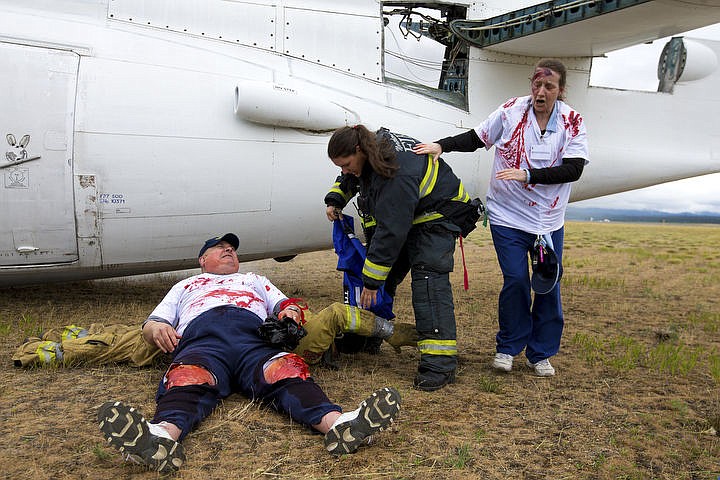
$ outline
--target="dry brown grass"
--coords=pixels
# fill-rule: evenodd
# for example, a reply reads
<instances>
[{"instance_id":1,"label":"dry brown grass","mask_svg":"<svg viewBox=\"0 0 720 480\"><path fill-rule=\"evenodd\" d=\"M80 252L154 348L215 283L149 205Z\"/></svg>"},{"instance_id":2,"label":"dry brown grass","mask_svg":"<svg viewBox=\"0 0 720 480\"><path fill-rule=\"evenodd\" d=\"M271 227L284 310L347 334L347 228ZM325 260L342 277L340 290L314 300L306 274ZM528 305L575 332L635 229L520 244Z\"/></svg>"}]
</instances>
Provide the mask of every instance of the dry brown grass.
<instances>
[{"instance_id":1,"label":"dry brown grass","mask_svg":"<svg viewBox=\"0 0 720 480\"><path fill-rule=\"evenodd\" d=\"M453 276L461 362L457 383L433 394L414 391L410 386L417 362L417 353L406 349L399 357L387 345L377 357L363 354L342 357L342 370L316 369L314 375L333 400L350 409L376 387L391 385L399 389L405 402L397 425L377 438L375 445L348 457L332 458L322 448L321 437L268 409L233 395L184 442L189 459L177 479L274 478L432 479L507 478L540 479L715 479L719 474L720 440L713 430L720 430L720 227L699 226L568 223L563 284L566 325L560 354L553 360L559 375L549 379L536 378L517 360L514 372L502 376L490 370L496 326L496 300L502 282L487 229L479 228L465 244L471 290L463 291L459 250ZM0 290L0 353L6 360L0 374L0 471L5 478L99 479L104 478L156 478L155 474L127 464L104 444L95 421L97 407L109 399L125 400L150 415L154 407L154 394L160 371L122 366L21 370L10 366L10 355L24 337L45 328L73 323L106 322L139 323L182 274ZM256 262L242 267L264 274L289 295L305 297L315 310L341 298L341 275L334 271L335 257L330 251L302 255L289 263ZM412 319L408 281L399 290L395 311L402 320Z\"/></svg>"}]
</instances>

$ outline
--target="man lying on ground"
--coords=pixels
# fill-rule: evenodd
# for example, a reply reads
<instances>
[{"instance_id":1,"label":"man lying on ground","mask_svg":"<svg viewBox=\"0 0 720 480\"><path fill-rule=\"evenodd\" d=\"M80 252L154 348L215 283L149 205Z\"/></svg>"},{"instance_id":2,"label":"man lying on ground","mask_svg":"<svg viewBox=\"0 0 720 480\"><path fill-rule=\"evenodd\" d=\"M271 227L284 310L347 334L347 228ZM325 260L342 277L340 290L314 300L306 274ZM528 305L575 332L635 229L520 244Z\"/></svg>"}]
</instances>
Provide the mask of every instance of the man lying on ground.
<instances>
[{"instance_id":1,"label":"man lying on ground","mask_svg":"<svg viewBox=\"0 0 720 480\"><path fill-rule=\"evenodd\" d=\"M107 401L98 412L100 429L108 442L128 458L163 473L177 470L185 460L184 448L180 442L230 394L237 392L270 405L299 423L309 426L324 434L325 448L332 454L354 453L373 434L386 428L393 422L400 409L400 394L392 387L381 388L365 399L356 410L342 414L341 407L331 402L311 377L306 362L298 355L281 349L262 338L259 332L264 318L291 319L299 325L303 325L303 305L286 296L263 276L238 273L239 263L236 251L240 241L233 233L206 240L198 255L202 273L177 283L151 314L143 329L143 336L161 349L171 353L172 360L158 388L156 412L150 423L133 407L118 401Z\"/></svg>"}]
</instances>

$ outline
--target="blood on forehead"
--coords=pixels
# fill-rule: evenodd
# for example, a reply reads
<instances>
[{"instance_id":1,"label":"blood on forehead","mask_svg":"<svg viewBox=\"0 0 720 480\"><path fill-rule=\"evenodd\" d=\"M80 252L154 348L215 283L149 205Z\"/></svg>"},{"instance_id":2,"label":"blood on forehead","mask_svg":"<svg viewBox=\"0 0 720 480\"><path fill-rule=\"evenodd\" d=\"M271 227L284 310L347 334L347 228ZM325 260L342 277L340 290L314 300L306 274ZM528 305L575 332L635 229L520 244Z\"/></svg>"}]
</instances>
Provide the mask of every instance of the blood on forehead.
<instances>
[{"instance_id":1,"label":"blood on forehead","mask_svg":"<svg viewBox=\"0 0 720 480\"><path fill-rule=\"evenodd\" d=\"M552 76L554 72L550 69L546 67L536 68L534 75L533 73L532 81L536 81L538 79L542 77L548 76Z\"/></svg>"}]
</instances>

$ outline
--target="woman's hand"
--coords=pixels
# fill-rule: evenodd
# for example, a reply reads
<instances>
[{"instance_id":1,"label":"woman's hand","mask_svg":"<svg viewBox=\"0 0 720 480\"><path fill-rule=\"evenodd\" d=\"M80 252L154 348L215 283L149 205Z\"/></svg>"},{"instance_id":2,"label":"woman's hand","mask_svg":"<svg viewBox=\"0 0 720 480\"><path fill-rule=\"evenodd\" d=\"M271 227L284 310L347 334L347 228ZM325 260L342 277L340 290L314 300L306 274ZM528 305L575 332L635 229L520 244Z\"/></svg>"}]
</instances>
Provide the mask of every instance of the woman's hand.
<instances>
[{"instance_id":1,"label":"woman's hand","mask_svg":"<svg viewBox=\"0 0 720 480\"><path fill-rule=\"evenodd\" d=\"M331 222L335 220L342 219L342 209L332 206L327 206L326 211L326 215L329 221Z\"/></svg>"},{"instance_id":2,"label":"woman's hand","mask_svg":"<svg viewBox=\"0 0 720 480\"><path fill-rule=\"evenodd\" d=\"M415 145L412 150L414 154L428 154L432 155L435 162L437 162L437 160L442 153L442 147L437 143L420 143Z\"/></svg>"},{"instance_id":3,"label":"woman's hand","mask_svg":"<svg viewBox=\"0 0 720 480\"><path fill-rule=\"evenodd\" d=\"M513 180L522 182L526 184L527 176L527 172L523 169L518 169L513 168L500 170L496 173L496 179L501 180Z\"/></svg>"},{"instance_id":4,"label":"woman's hand","mask_svg":"<svg viewBox=\"0 0 720 480\"><path fill-rule=\"evenodd\" d=\"M368 289L367 287L363 287L360 298L360 307L364 309L368 309L376 304L377 300L377 289Z\"/></svg>"}]
</instances>

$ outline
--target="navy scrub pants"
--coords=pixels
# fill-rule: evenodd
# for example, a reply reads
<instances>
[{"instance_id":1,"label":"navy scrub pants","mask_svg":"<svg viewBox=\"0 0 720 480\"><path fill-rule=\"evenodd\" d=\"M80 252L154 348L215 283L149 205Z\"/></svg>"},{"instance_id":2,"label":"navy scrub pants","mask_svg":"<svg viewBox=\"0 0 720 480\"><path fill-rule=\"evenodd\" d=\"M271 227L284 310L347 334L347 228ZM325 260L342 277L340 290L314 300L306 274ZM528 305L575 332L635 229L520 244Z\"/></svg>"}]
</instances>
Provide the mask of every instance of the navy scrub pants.
<instances>
[{"instance_id":1,"label":"navy scrub pants","mask_svg":"<svg viewBox=\"0 0 720 480\"><path fill-rule=\"evenodd\" d=\"M498 308L499 329L496 338L496 352L515 356L525 349L527 359L533 363L551 357L558 352L564 324L559 283L548 294L531 296L529 260L537 235L508 227L491 225L491 234L504 281L499 297ZM559 262L561 263L564 237L564 226L551 234L554 247Z\"/></svg>"}]
</instances>

